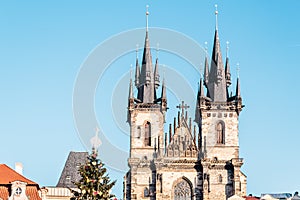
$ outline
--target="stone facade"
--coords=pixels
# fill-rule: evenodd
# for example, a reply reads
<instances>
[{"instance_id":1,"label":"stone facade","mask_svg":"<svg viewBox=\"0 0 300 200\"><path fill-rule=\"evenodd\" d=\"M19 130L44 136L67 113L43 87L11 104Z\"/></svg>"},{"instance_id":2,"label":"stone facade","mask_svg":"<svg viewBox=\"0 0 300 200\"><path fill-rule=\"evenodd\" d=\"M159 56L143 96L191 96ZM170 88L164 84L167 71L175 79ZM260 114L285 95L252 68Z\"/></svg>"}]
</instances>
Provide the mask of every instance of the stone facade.
<instances>
[{"instance_id":1,"label":"stone facade","mask_svg":"<svg viewBox=\"0 0 300 200\"><path fill-rule=\"evenodd\" d=\"M148 28L146 34L143 59L141 69L137 58L136 63L135 85L139 94L134 98L132 80L130 80L128 104L128 122L130 126L130 156L127 161L130 168L124 178L124 200L139 200L143 199L158 200L188 200L215 200L238 199L246 194L247 179L240 169L243 164L243 159L239 157L239 133L238 129L239 115L243 107L240 92L239 78L237 80L235 96L229 95L228 91L231 81L229 62L227 57L225 69L223 65L218 31L216 28L211 63L208 67L208 58L205 59L204 81L201 79L197 96L196 115L193 121L188 115L188 106L183 102L177 106L180 110L173 123L169 125L169 133L164 133L164 126L167 107L166 88L163 80L161 98L157 97L156 90L160 85L158 69L158 59L156 59L155 69L153 71ZM207 95L203 94L205 85Z\"/></svg>"}]
</instances>

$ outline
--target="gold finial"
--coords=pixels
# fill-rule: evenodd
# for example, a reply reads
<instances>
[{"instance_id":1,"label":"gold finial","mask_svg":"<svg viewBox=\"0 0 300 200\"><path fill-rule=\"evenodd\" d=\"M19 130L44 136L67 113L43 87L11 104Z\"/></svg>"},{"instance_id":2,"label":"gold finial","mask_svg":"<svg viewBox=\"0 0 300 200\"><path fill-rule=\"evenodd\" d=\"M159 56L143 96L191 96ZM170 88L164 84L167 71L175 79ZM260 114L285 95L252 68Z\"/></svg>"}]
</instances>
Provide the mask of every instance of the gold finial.
<instances>
[{"instance_id":1,"label":"gold finial","mask_svg":"<svg viewBox=\"0 0 300 200\"><path fill-rule=\"evenodd\" d=\"M146 5L146 30L148 33L148 21L149 9L149 5Z\"/></svg>"},{"instance_id":2,"label":"gold finial","mask_svg":"<svg viewBox=\"0 0 300 200\"><path fill-rule=\"evenodd\" d=\"M215 9L216 23L216 30L218 30L218 6L219 5L215 4Z\"/></svg>"},{"instance_id":3,"label":"gold finial","mask_svg":"<svg viewBox=\"0 0 300 200\"><path fill-rule=\"evenodd\" d=\"M226 57L229 57L229 41L227 41L226 44Z\"/></svg>"}]
</instances>

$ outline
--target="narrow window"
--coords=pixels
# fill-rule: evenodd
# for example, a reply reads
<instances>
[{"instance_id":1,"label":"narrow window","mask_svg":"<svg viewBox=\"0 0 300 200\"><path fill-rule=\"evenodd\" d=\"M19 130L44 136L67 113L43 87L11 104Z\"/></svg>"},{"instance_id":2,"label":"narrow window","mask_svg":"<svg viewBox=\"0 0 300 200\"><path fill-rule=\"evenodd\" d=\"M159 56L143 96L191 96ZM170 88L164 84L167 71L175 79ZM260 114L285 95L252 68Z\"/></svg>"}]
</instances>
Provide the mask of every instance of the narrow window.
<instances>
[{"instance_id":1,"label":"narrow window","mask_svg":"<svg viewBox=\"0 0 300 200\"><path fill-rule=\"evenodd\" d=\"M224 131L224 127L222 123L220 121L217 125L217 144L225 144Z\"/></svg>"},{"instance_id":2,"label":"narrow window","mask_svg":"<svg viewBox=\"0 0 300 200\"><path fill-rule=\"evenodd\" d=\"M151 123L149 122L148 121L145 125L145 146L151 146Z\"/></svg>"},{"instance_id":3,"label":"narrow window","mask_svg":"<svg viewBox=\"0 0 300 200\"><path fill-rule=\"evenodd\" d=\"M140 139L141 135L141 129L139 125L137 128L137 138Z\"/></svg>"},{"instance_id":4,"label":"narrow window","mask_svg":"<svg viewBox=\"0 0 300 200\"><path fill-rule=\"evenodd\" d=\"M149 197L149 190L146 186L146 188L144 188L144 197Z\"/></svg>"},{"instance_id":5,"label":"narrow window","mask_svg":"<svg viewBox=\"0 0 300 200\"><path fill-rule=\"evenodd\" d=\"M219 183L222 183L222 175L220 173L219 178Z\"/></svg>"}]
</instances>

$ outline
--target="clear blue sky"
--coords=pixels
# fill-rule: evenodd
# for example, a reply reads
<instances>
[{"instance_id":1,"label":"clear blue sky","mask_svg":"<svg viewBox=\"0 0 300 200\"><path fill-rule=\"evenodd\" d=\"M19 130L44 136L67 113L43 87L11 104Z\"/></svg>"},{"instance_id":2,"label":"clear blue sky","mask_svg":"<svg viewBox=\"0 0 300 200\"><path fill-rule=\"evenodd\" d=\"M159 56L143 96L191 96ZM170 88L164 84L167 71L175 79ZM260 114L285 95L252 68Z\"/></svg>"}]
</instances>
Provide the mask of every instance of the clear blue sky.
<instances>
[{"instance_id":1,"label":"clear blue sky","mask_svg":"<svg viewBox=\"0 0 300 200\"><path fill-rule=\"evenodd\" d=\"M83 3L71 1L50 1L46 2L30 1L22 2L10 1L0 2L0 114L0 132L1 136L0 153L0 163L6 163L13 168L15 162L23 162L25 176L37 182L42 186L56 185L69 151L88 151L78 136L72 110L72 98L75 81L82 64L93 49L108 38L121 32L145 26L145 5L150 4L150 26L171 29L189 36L201 45L207 40L210 56L215 24L214 6L217 2L219 10L219 32L224 57L226 46L226 40L230 41L230 56L233 75L235 72L235 64L240 63L240 75L242 95L246 107L240 116L240 154L245 160L243 170L248 177L248 193L258 194L272 192L293 192L300 189L300 162L298 158L300 135L298 122L300 109L297 103L300 97L299 77L300 69L298 59L300 55L300 11L300 0L280 2L255 0L251 1L236 1L232 0L222 1L144 1L137 0L133 1L91 1ZM99 103L102 97L112 92L103 89L109 82L104 77L99 83L95 98L96 117L100 122L105 114ZM128 75L130 64L134 63L135 53L126 56L133 59L121 58L112 64L124 67L122 73L106 71L109 78L118 80L126 71ZM110 129L104 131L114 144L127 151L129 138L119 135L113 124L109 124ZM117 179L118 183L114 190L119 197L122 193L122 173L110 169L111 179ZM167 60L163 53L158 56L167 65L172 62ZM126 108L118 112L126 117ZM126 106L127 90L123 95ZM193 86L193 91L198 86L196 81ZM110 152L100 152L101 155ZM181 66L185 63L178 61ZM113 132L110 137L109 130Z\"/></svg>"}]
</instances>

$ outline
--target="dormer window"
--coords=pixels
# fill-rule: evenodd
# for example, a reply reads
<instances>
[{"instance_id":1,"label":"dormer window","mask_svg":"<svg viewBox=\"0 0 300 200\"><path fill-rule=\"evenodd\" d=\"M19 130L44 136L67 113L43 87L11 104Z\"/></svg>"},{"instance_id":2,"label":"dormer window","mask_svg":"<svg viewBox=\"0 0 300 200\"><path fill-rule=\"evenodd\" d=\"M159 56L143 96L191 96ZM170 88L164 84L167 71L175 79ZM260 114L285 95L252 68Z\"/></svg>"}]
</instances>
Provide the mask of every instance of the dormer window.
<instances>
[{"instance_id":1,"label":"dormer window","mask_svg":"<svg viewBox=\"0 0 300 200\"><path fill-rule=\"evenodd\" d=\"M20 195L22 193L22 189L19 187L18 187L15 192L15 195Z\"/></svg>"}]
</instances>

